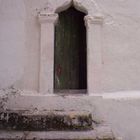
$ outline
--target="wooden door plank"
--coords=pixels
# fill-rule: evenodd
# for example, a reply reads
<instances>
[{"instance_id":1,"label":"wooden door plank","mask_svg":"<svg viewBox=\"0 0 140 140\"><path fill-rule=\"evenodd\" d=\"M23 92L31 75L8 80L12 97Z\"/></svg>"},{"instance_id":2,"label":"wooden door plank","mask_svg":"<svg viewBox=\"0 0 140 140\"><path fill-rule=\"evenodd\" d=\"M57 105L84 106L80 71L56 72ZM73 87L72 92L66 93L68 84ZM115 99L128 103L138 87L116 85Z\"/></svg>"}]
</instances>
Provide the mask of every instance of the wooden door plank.
<instances>
[{"instance_id":1,"label":"wooden door plank","mask_svg":"<svg viewBox=\"0 0 140 140\"><path fill-rule=\"evenodd\" d=\"M59 14L59 21L55 29L55 80L55 89L86 89L86 41L86 30L84 26L84 22L83 20L84 14L75 10L74 8L69 8L68 10L63 12Z\"/></svg>"}]
</instances>

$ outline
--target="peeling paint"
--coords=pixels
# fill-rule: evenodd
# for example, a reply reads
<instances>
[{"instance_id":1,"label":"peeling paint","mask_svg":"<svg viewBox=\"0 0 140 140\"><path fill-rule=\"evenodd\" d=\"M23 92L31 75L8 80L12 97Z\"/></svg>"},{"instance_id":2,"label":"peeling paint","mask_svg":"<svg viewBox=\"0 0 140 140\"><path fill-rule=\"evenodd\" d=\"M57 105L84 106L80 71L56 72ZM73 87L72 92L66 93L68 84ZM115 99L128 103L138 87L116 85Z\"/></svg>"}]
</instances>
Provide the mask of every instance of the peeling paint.
<instances>
[{"instance_id":1,"label":"peeling paint","mask_svg":"<svg viewBox=\"0 0 140 140\"><path fill-rule=\"evenodd\" d=\"M6 105L8 101L11 97L15 97L19 95L20 95L20 93L21 91L17 89L12 86L10 88L4 89L0 89L0 111L8 109L7 108L7 106Z\"/></svg>"}]
</instances>

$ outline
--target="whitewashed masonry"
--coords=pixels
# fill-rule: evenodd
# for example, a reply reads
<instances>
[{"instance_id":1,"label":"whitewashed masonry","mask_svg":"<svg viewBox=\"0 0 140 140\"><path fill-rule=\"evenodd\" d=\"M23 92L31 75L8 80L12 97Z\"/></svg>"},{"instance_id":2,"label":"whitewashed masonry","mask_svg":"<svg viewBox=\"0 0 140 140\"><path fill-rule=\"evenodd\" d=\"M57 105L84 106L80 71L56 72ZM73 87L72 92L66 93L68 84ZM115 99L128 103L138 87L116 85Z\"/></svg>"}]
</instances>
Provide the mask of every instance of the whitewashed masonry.
<instances>
[{"instance_id":1,"label":"whitewashed masonry","mask_svg":"<svg viewBox=\"0 0 140 140\"><path fill-rule=\"evenodd\" d=\"M97 8L96 4L91 0L85 0L87 1L79 0L60 0L54 1L56 0L51 0L47 2L47 7L40 11L38 17L39 17L39 21L41 25L41 32L40 53L40 65L39 86L39 92L43 94L53 94L54 89L53 84L54 86L54 34L55 24L59 18L57 13L67 9L68 8L72 5L78 10L87 14L84 18L87 32L87 90L88 94L91 94L96 92L100 92L101 87L101 64L102 60L101 55L101 43L102 41L101 32L103 20L103 17L101 13Z\"/></svg>"}]
</instances>

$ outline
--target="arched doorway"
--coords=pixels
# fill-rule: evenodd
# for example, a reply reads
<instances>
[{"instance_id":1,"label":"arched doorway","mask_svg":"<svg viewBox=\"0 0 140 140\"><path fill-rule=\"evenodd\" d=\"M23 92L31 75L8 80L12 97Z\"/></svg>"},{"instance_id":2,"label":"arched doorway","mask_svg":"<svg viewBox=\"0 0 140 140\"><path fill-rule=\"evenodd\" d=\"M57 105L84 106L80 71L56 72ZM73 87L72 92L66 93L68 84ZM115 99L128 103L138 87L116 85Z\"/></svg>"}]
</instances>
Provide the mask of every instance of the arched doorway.
<instances>
[{"instance_id":1,"label":"arched doorway","mask_svg":"<svg viewBox=\"0 0 140 140\"><path fill-rule=\"evenodd\" d=\"M87 89L87 56L86 49L87 51L86 38L86 29L84 23L84 18L85 14L76 10L74 7L70 7L70 8L63 12L59 13L59 19L57 24L55 28L55 40L54 61L54 87L55 91L66 90L76 90Z\"/></svg>"}]
</instances>

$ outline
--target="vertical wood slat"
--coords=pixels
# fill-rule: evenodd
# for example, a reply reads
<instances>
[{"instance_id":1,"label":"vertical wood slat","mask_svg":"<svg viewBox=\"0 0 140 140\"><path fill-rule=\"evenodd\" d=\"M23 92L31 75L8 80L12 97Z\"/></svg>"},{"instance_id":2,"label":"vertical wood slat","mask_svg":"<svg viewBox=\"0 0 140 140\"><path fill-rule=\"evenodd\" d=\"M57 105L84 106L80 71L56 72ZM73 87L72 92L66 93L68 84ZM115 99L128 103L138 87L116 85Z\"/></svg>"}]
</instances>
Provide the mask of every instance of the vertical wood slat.
<instances>
[{"instance_id":1,"label":"vertical wood slat","mask_svg":"<svg viewBox=\"0 0 140 140\"><path fill-rule=\"evenodd\" d=\"M86 30L84 26L84 22L83 17L84 19L84 14L80 12L79 12L72 7L65 11L59 14L59 21L55 29L55 72L54 70L55 80L54 78L55 84L54 82L55 89L86 89L87 83L86 75L87 71L86 66Z\"/></svg>"}]
</instances>

